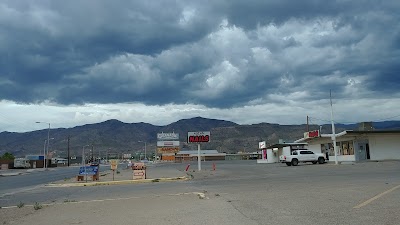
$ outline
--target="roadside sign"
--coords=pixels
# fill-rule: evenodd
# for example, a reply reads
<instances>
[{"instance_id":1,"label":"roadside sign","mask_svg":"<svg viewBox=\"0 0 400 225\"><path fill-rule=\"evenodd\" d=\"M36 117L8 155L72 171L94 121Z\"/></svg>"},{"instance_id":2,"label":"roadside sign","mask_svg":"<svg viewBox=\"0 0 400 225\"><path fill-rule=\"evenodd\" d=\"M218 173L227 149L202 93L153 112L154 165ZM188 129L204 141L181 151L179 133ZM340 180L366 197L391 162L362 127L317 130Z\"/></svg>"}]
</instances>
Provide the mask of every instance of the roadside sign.
<instances>
[{"instance_id":1,"label":"roadside sign","mask_svg":"<svg viewBox=\"0 0 400 225\"><path fill-rule=\"evenodd\" d=\"M178 146L178 147L180 146L180 142L178 141L157 141L157 147L173 147Z\"/></svg>"},{"instance_id":2,"label":"roadside sign","mask_svg":"<svg viewBox=\"0 0 400 225\"><path fill-rule=\"evenodd\" d=\"M118 165L118 160L110 160L111 170L116 170Z\"/></svg>"},{"instance_id":3,"label":"roadside sign","mask_svg":"<svg viewBox=\"0 0 400 225\"><path fill-rule=\"evenodd\" d=\"M180 148L179 146L173 146L169 147L157 147L157 152L160 153L175 153L179 152Z\"/></svg>"},{"instance_id":4,"label":"roadside sign","mask_svg":"<svg viewBox=\"0 0 400 225\"><path fill-rule=\"evenodd\" d=\"M157 133L157 140L179 140L179 134L177 133Z\"/></svg>"},{"instance_id":5,"label":"roadside sign","mask_svg":"<svg viewBox=\"0 0 400 225\"><path fill-rule=\"evenodd\" d=\"M188 143L203 143L210 142L210 131L203 131L199 132L188 132Z\"/></svg>"},{"instance_id":6,"label":"roadside sign","mask_svg":"<svg viewBox=\"0 0 400 225\"><path fill-rule=\"evenodd\" d=\"M96 175L98 172L98 168L100 167L96 166L81 166L79 171L79 175Z\"/></svg>"},{"instance_id":7,"label":"roadside sign","mask_svg":"<svg viewBox=\"0 0 400 225\"><path fill-rule=\"evenodd\" d=\"M263 142L259 142L259 149L263 149L266 148L266 143L264 140Z\"/></svg>"}]
</instances>

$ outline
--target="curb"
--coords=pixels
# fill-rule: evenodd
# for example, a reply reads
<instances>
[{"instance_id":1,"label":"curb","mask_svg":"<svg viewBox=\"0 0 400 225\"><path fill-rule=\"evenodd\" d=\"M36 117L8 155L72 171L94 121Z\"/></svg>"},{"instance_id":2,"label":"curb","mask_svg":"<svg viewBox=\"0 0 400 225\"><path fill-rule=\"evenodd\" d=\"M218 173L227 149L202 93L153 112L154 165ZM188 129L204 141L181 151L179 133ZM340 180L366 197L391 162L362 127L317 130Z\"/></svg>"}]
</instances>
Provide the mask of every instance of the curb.
<instances>
[{"instance_id":1,"label":"curb","mask_svg":"<svg viewBox=\"0 0 400 225\"><path fill-rule=\"evenodd\" d=\"M92 186L111 185L125 184L144 183L150 183L154 182L154 183L158 182L177 181L183 181L188 180L190 179L186 176L181 176L183 177L162 178L146 179L136 180L132 180L112 181L97 182L83 183L75 183L55 184L47 184L44 186L49 187L75 187Z\"/></svg>"}]
</instances>

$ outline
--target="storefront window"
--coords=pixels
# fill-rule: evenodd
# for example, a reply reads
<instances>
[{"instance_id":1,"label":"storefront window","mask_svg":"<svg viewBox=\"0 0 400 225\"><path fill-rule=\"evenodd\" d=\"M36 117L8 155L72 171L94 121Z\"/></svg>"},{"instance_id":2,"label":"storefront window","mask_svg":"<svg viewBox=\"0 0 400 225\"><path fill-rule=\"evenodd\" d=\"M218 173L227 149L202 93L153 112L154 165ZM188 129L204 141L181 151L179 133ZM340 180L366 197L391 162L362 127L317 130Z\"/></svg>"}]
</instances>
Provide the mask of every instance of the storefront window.
<instances>
[{"instance_id":1,"label":"storefront window","mask_svg":"<svg viewBox=\"0 0 400 225\"><path fill-rule=\"evenodd\" d=\"M337 155L354 155L353 142L354 141L344 141L342 142L336 142L337 151ZM324 152L328 152L329 156L333 156L335 155L334 152L333 144L331 143L327 143L329 144L322 144L321 147L321 152L326 153Z\"/></svg>"},{"instance_id":2,"label":"storefront window","mask_svg":"<svg viewBox=\"0 0 400 225\"><path fill-rule=\"evenodd\" d=\"M354 141L343 141L345 142L341 142L341 144L343 151L343 155L354 155L353 142Z\"/></svg>"}]
</instances>

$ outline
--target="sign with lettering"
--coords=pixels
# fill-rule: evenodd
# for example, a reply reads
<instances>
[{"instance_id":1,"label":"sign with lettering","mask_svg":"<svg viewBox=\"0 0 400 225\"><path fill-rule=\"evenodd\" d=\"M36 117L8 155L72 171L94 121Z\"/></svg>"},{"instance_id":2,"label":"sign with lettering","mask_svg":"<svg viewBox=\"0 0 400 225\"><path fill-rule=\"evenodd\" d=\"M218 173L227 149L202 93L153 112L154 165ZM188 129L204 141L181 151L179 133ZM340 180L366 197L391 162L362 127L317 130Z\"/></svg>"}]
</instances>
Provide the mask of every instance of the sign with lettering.
<instances>
[{"instance_id":1,"label":"sign with lettering","mask_svg":"<svg viewBox=\"0 0 400 225\"><path fill-rule=\"evenodd\" d=\"M111 170L116 170L118 165L118 160L110 160Z\"/></svg>"},{"instance_id":2,"label":"sign with lettering","mask_svg":"<svg viewBox=\"0 0 400 225\"><path fill-rule=\"evenodd\" d=\"M179 152L180 149L179 146L173 146L169 147L157 147L158 154L159 153L175 153Z\"/></svg>"},{"instance_id":3,"label":"sign with lettering","mask_svg":"<svg viewBox=\"0 0 400 225\"><path fill-rule=\"evenodd\" d=\"M204 131L200 132L188 132L188 143L203 143L210 142L210 131Z\"/></svg>"},{"instance_id":4,"label":"sign with lettering","mask_svg":"<svg viewBox=\"0 0 400 225\"><path fill-rule=\"evenodd\" d=\"M157 141L157 146L160 147L167 147L176 146L180 146L180 142L178 141Z\"/></svg>"},{"instance_id":5,"label":"sign with lettering","mask_svg":"<svg viewBox=\"0 0 400 225\"><path fill-rule=\"evenodd\" d=\"M305 132L304 134L304 138L312 138L319 137L320 135L319 130L315 130L313 131Z\"/></svg>"},{"instance_id":6,"label":"sign with lettering","mask_svg":"<svg viewBox=\"0 0 400 225\"><path fill-rule=\"evenodd\" d=\"M100 167L96 166L81 166L79 171L79 175L96 175L98 172L98 168Z\"/></svg>"},{"instance_id":7,"label":"sign with lettering","mask_svg":"<svg viewBox=\"0 0 400 225\"><path fill-rule=\"evenodd\" d=\"M179 134L177 133L157 133L157 140L179 140Z\"/></svg>"}]
</instances>

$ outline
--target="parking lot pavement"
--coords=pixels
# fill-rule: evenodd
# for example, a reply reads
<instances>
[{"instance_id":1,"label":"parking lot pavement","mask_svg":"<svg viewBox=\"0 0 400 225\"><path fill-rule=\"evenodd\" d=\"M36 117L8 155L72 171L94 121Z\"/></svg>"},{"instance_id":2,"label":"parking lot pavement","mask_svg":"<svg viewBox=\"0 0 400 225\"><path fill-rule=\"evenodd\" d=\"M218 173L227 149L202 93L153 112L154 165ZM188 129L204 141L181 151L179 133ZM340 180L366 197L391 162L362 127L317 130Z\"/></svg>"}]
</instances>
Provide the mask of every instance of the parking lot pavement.
<instances>
[{"instance_id":1,"label":"parking lot pavement","mask_svg":"<svg viewBox=\"0 0 400 225\"><path fill-rule=\"evenodd\" d=\"M192 180L178 183L159 185L155 184L141 185L140 190L126 186L120 186L118 197L111 197L104 194L101 198L70 203L61 203L46 207L14 221L9 224L27 224L31 221L36 221L40 218L46 218L46 224L57 220L57 224L92 224L93 219L100 224L134 224L138 223L151 224L294 224L397 224L400 219L398 212L400 204L400 162L382 162L360 163L352 165L334 165L326 164L322 165L302 164L296 167L288 167L283 164L257 164L251 161L216 162L216 171L212 170L212 162L203 163L202 171L191 170ZM185 168L185 164L174 164L166 166L177 169ZM92 192L100 190L105 193L107 186L96 189L86 189ZM68 212L60 216L56 212ZM199 193L204 194L203 198Z\"/></svg>"}]
</instances>

